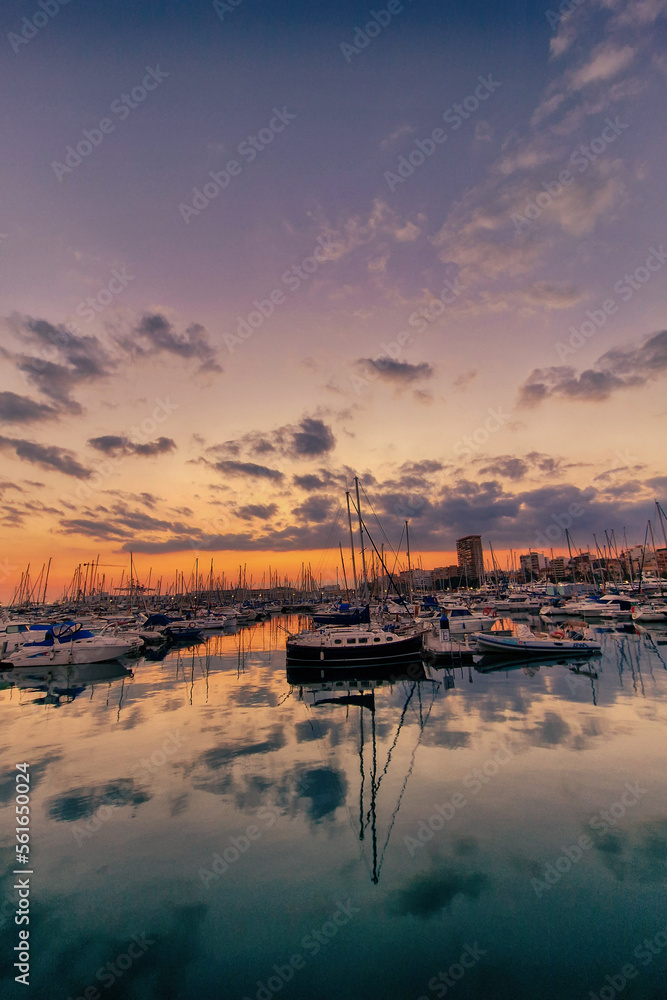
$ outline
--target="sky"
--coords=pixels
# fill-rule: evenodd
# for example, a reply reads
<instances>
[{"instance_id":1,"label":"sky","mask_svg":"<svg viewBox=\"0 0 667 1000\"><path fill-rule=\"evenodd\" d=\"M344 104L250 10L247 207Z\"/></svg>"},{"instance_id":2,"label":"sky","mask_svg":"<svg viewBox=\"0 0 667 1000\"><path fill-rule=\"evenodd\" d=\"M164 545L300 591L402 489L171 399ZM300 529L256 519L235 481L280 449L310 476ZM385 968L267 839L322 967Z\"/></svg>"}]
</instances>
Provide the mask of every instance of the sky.
<instances>
[{"instance_id":1,"label":"sky","mask_svg":"<svg viewBox=\"0 0 667 1000\"><path fill-rule=\"evenodd\" d=\"M664 315L667 221L664 188L667 0L583 0L545 9L528 3L344 2L333 5L245 0L189 3L6 0L0 73L4 152L0 166L0 600L8 598L29 561L33 576L50 556L55 590L79 563L100 557L109 581L135 558L140 575L190 572L195 559L232 577L244 563L258 581L268 566L294 578L308 562L319 577L335 578L339 541L346 542L345 493L358 475L372 534L396 547L406 518L425 568L454 562L455 538L476 532L499 553L566 549L566 526L578 548L604 541L604 531L641 543L656 500L667 503L664 439L667 338Z\"/></svg>"}]
</instances>

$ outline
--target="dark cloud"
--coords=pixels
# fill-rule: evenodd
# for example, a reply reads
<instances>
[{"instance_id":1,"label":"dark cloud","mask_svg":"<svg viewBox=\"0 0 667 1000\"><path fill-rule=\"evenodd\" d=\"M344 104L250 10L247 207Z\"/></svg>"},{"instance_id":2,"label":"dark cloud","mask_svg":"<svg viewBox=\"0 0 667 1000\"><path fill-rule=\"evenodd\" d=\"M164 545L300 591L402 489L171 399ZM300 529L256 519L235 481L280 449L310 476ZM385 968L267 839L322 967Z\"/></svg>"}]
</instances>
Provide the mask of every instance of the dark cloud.
<instances>
[{"instance_id":1,"label":"dark cloud","mask_svg":"<svg viewBox=\"0 0 667 1000\"><path fill-rule=\"evenodd\" d=\"M313 458L327 454L334 449L336 440L332 430L322 419L315 417L303 416L297 424L287 424L268 432L258 431L251 431L239 438L230 440L218 445L212 446L206 450L215 456L224 457L229 455L238 456L259 456L271 453L277 453L283 456L294 459Z\"/></svg>"},{"instance_id":2,"label":"dark cloud","mask_svg":"<svg viewBox=\"0 0 667 1000\"><path fill-rule=\"evenodd\" d=\"M491 464L487 465L480 469L480 473L484 475L499 475L514 480L520 480L525 476L529 468L526 462L519 458L507 456L502 456L495 459Z\"/></svg>"},{"instance_id":3,"label":"dark cloud","mask_svg":"<svg viewBox=\"0 0 667 1000\"><path fill-rule=\"evenodd\" d=\"M57 412L53 407L34 401L29 398L10 391L0 392L0 422L7 423L29 423L47 419L57 416Z\"/></svg>"},{"instance_id":4,"label":"dark cloud","mask_svg":"<svg viewBox=\"0 0 667 1000\"><path fill-rule=\"evenodd\" d=\"M216 470L224 474L234 476L248 476L252 478L261 478L281 481L284 477L283 473L278 470L264 466L249 462L243 462L231 460L222 460L215 463L213 466Z\"/></svg>"},{"instance_id":5,"label":"dark cloud","mask_svg":"<svg viewBox=\"0 0 667 1000\"><path fill-rule=\"evenodd\" d=\"M367 358L359 359L355 362L355 366L363 374L373 379L378 379L396 384L405 384L431 378L435 373L434 367L425 362L415 364L399 361L385 357L380 357L376 359Z\"/></svg>"},{"instance_id":6,"label":"dark cloud","mask_svg":"<svg viewBox=\"0 0 667 1000\"><path fill-rule=\"evenodd\" d=\"M80 464L71 451L55 446L42 445L22 439L13 439L0 436L0 450L12 450L19 459L35 464L45 469L59 471L66 475L82 479L91 477L91 471Z\"/></svg>"},{"instance_id":7,"label":"dark cloud","mask_svg":"<svg viewBox=\"0 0 667 1000\"><path fill-rule=\"evenodd\" d=\"M135 455L143 457L150 457L170 452L176 449L176 445L172 438L161 437L154 441L141 444L133 443L128 437L113 435L104 435L87 440L90 446L106 454L117 455Z\"/></svg>"},{"instance_id":8,"label":"dark cloud","mask_svg":"<svg viewBox=\"0 0 667 1000\"><path fill-rule=\"evenodd\" d=\"M291 451L294 455L302 457L310 457L324 454L332 450L335 445L335 438L330 428L319 419L304 417L297 428L292 431Z\"/></svg>"},{"instance_id":9,"label":"dark cloud","mask_svg":"<svg viewBox=\"0 0 667 1000\"><path fill-rule=\"evenodd\" d=\"M323 522L329 519L335 503L333 499L327 496L312 496L291 511L299 519L309 522Z\"/></svg>"},{"instance_id":10,"label":"dark cloud","mask_svg":"<svg viewBox=\"0 0 667 1000\"><path fill-rule=\"evenodd\" d=\"M145 314L130 336L122 340L122 346L128 353L142 355L160 352L174 355L187 360L194 359L200 363L200 370L219 373L223 370L217 361L217 354L204 327L196 323L191 324L184 332L178 333L168 319L162 313Z\"/></svg>"},{"instance_id":11,"label":"dark cloud","mask_svg":"<svg viewBox=\"0 0 667 1000\"><path fill-rule=\"evenodd\" d=\"M237 513L242 519L250 519L255 518L265 520L277 514L278 510L277 504L273 503L269 504L251 504L240 507Z\"/></svg>"},{"instance_id":12,"label":"dark cloud","mask_svg":"<svg viewBox=\"0 0 667 1000\"><path fill-rule=\"evenodd\" d=\"M8 321L8 325L23 341L38 351L36 355L24 354L11 355L17 367L39 391L43 395L52 400L61 411L77 414L82 412L81 405L70 395L78 386L104 379L116 370L117 364L98 339L92 336L84 336L64 325L54 325L45 320L25 316L13 315Z\"/></svg>"},{"instance_id":13,"label":"dark cloud","mask_svg":"<svg viewBox=\"0 0 667 1000\"><path fill-rule=\"evenodd\" d=\"M578 375L572 366L561 366L533 370L519 391L519 406L534 407L547 398L554 397L595 402L605 400L618 390L642 386L664 374L667 370L667 331L661 331L646 339L641 345L610 350L597 359L593 367L583 371Z\"/></svg>"}]
</instances>

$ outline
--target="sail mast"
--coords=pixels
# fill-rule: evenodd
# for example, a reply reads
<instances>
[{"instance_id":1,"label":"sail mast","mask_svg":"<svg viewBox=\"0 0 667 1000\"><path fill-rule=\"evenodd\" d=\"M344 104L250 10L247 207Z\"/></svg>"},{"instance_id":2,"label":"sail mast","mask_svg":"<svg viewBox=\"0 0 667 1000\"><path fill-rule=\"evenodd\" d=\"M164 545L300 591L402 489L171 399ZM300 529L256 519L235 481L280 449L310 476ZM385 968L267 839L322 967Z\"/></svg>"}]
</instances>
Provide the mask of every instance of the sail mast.
<instances>
[{"instance_id":1,"label":"sail mast","mask_svg":"<svg viewBox=\"0 0 667 1000\"><path fill-rule=\"evenodd\" d=\"M359 531L361 552L364 589L364 600L368 600L368 583L364 544L363 529L360 504L359 487L359 482L358 477L354 477L356 493L356 507L359 523Z\"/></svg>"},{"instance_id":2,"label":"sail mast","mask_svg":"<svg viewBox=\"0 0 667 1000\"><path fill-rule=\"evenodd\" d=\"M354 585L355 601L358 597L358 586L356 570L356 562L355 558L353 534L350 503L350 492L346 491L347 508L350 539L351 557L353 573Z\"/></svg>"}]
</instances>

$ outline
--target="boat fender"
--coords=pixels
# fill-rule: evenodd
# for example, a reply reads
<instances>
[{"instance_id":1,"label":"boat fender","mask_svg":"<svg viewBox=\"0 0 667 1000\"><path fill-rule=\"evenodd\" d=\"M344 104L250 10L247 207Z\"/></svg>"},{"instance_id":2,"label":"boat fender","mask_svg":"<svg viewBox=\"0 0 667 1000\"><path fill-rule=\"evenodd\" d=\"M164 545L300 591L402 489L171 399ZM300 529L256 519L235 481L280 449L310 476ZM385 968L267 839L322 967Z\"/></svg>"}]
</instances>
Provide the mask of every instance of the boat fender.
<instances>
[{"instance_id":1,"label":"boat fender","mask_svg":"<svg viewBox=\"0 0 667 1000\"><path fill-rule=\"evenodd\" d=\"M492 608L488 607L483 609L483 613L488 616L490 616L492 613Z\"/></svg>"},{"instance_id":2,"label":"boat fender","mask_svg":"<svg viewBox=\"0 0 667 1000\"><path fill-rule=\"evenodd\" d=\"M324 658L324 651L322 650L320 650L320 660L323 660Z\"/></svg>"}]
</instances>

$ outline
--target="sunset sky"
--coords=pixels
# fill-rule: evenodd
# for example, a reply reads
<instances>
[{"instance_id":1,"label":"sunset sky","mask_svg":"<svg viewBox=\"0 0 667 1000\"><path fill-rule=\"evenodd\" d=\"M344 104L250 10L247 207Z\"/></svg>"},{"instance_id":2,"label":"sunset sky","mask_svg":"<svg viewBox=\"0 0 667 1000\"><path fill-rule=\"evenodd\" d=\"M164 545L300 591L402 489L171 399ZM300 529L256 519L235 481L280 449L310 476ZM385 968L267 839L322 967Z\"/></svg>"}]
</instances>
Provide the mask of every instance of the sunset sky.
<instances>
[{"instance_id":1,"label":"sunset sky","mask_svg":"<svg viewBox=\"0 0 667 1000\"><path fill-rule=\"evenodd\" d=\"M141 575L190 571L195 558L233 576L244 561L258 578L268 565L295 576L305 559L326 579L335 576L346 491L357 474L394 545L407 517L425 568L451 562L456 537L477 532L499 552L565 545L564 522L580 548L612 529L640 543L656 499L667 502L665 455L667 216L664 189L667 0L583 0L564 15L527 3L350 2L325 5L265 0L72 2L8 0L3 6L0 262L0 457L0 599L7 600L29 560L32 574L52 555L55 590L79 562L97 557L118 577L134 552Z\"/></svg>"}]
</instances>

